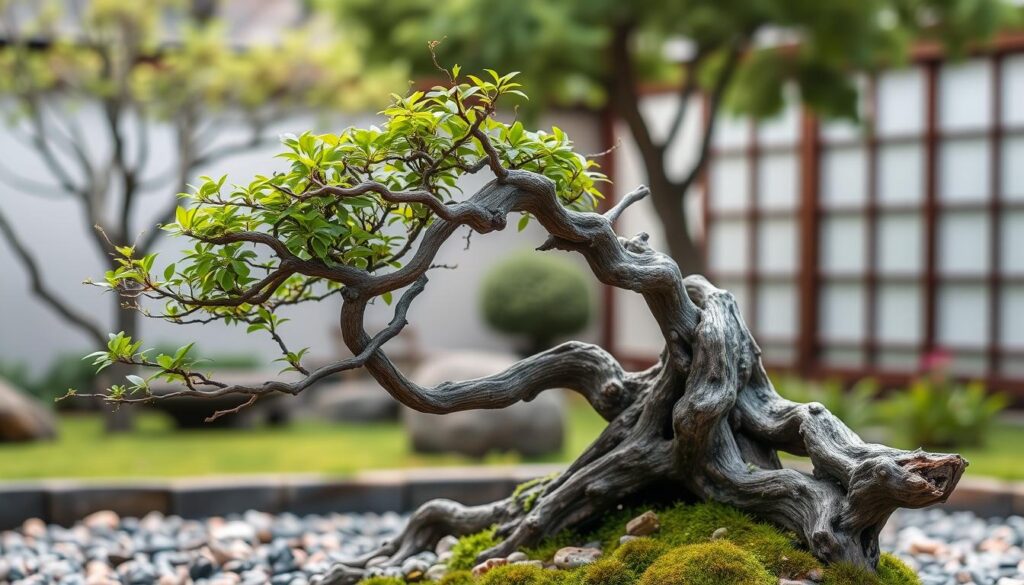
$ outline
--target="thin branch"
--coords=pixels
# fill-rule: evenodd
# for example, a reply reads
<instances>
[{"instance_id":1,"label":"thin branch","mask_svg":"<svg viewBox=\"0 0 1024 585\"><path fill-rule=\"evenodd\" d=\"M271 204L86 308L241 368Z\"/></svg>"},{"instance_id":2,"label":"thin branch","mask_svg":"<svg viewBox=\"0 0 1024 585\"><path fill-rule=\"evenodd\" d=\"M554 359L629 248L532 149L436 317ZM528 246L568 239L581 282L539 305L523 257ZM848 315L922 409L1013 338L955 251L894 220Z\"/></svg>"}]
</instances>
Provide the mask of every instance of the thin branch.
<instances>
[{"instance_id":1,"label":"thin branch","mask_svg":"<svg viewBox=\"0 0 1024 585\"><path fill-rule=\"evenodd\" d=\"M95 342L101 345L105 343L105 337L100 326L90 320L65 303L50 291L42 280L42 275L36 262L28 250L19 239L4 215L0 211L0 232L11 248L25 270L30 280L32 291L48 305L70 323L89 335Z\"/></svg>"},{"instance_id":2,"label":"thin branch","mask_svg":"<svg viewBox=\"0 0 1024 585\"><path fill-rule=\"evenodd\" d=\"M699 49L684 71L685 78L680 87L678 98L679 102L676 107L676 111L671 123L668 134L661 144L662 149L667 151L678 135L684 122L690 101L698 86L697 80L698 76L698 70L707 53Z\"/></svg>"}]
</instances>

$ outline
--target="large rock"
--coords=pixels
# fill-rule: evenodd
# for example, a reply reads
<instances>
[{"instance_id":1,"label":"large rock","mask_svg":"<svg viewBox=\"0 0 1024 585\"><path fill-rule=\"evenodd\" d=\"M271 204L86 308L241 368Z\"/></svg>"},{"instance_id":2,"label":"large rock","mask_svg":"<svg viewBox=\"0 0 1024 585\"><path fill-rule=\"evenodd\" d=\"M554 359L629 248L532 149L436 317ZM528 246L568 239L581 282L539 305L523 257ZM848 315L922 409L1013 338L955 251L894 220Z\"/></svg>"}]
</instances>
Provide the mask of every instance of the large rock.
<instances>
[{"instance_id":1,"label":"large rock","mask_svg":"<svg viewBox=\"0 0 1024 585\"><path fill-rule=\"evenodd\" d=\"M56 419L53 412L0 379L0 442L29 441L54 438L57 433Z\"/></svg>"},{"instance_id":2,"label":"large rock","mask_svg":"<svg viewBox=\"0 0 1024 585\"><path fill-rule=\"evenodd\" d=\"M315 417L337 422L364 422L397 421L399 416L399 403L395 400L372 379L362 380L344 380L313 389L314 394L309 404L310 414Z\"/></svg>"},{"instance_id":3,"label":"large rock","mask_svg":"<svg viewBox=\"0 0 1024 585\"><path fill-rule=\"evenodd\" d=\"M529 456L537 456L562 450L564 430L564 398L559 391L546 391L530 402L522 402L505 409L464 411L445 415L434 415L403 409L403 420L415 450L422 453L453 452L475 457L480 457L492 451L513 451ZM455 352L428 359L424 365L415 372L413 379L421 385L432 386L443 382L478 378L499 372L518 360L513 355L473 352Z\"/></svg>"}]
</instances>

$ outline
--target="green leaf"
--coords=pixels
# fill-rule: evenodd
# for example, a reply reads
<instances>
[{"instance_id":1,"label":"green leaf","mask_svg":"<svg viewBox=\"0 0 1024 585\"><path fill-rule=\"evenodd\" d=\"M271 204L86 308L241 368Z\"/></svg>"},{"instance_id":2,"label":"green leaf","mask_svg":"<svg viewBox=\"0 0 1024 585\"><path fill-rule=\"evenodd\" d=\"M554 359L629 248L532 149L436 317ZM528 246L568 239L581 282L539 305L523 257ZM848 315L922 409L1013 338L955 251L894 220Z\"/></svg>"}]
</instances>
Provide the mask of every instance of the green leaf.
<instances>
[{"instance_id":1,"label":"green leaf","mask_svg":"<svg viewBox=\"0 0 1024 585\"><path fill-rule=\"evenodd\" d=\"M530 220L530 216L527 214L523 214L519 220L517 225L517 229L520 233L526 228Z\"/></svg>"}]
</instances>

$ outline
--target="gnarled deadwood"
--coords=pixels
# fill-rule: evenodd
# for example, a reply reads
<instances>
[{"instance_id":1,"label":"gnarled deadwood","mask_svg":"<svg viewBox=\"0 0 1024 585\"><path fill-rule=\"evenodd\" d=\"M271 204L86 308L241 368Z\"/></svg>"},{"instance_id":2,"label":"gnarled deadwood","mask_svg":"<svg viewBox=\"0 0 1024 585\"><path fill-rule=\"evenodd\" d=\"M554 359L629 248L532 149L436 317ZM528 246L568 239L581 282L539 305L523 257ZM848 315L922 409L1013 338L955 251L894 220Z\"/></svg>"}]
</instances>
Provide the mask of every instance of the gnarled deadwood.
<instances>
[{"instance_id":1,"label":"gnarled deadwood","mask_svg":"<svg viewBox=\"0 0 1024 585\"><path fill-rule=\"evenodd\" d=\"M605 216L569 211L559 205L547 178L512 170L466 202L492 214L496 226L506 214L523 210L534 215L551 235L540 249L562 249L582 253L599 281L641 294L659 324L666 346L658 365L643 373L627 373L601 348L572 342L526 359L494 376L424 388L408 380L380 350L367 360L366 368L389 393L407 406L436 414L474 408L497 408L530 399L545 388L566 387L582 393L609 423L603 434L562 475L530 487L532 507L514 498L483 507L465 508L446 502L432 502L417 512L402 538L381 550L396 564L447 534L463 535L495 524L502 543L481 555L481 560L504 555L599 516L624 498L665 479L678 483L680 495L724 502L793 531L817 557L827 562L846 561L873 568L879 559L878 534L890 514L898 507L922 507L947 499L967 465L960 456L905 451L866 443L819 404L797 404L778 396L763 369L760 350L744 323L733 297L698 275L684 278L671 258L649 248L646 233L627 240L614 234L610 220L647 191L637 190ZM363 351L371 339L362 326L366 302L384 286L376 283L347 291L341 321L345 341L354 353ZM387 279L404 282L418 277L459 222L441 220L431 227L412 263ZM778 450L808 457L815 468L812 475L781 467ZM356 559L324 583L354 583L367 559Z\"/></svg>"}]
</instances>

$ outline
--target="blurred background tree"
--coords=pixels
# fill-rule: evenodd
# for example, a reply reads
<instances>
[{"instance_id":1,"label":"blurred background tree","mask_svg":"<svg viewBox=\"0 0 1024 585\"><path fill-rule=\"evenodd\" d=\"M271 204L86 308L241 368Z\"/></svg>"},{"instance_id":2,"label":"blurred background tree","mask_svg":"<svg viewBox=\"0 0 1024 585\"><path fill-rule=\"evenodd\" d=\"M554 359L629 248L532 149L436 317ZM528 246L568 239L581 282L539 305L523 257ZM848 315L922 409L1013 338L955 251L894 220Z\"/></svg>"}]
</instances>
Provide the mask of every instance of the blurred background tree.
<instances>
[{"instance_id":1,"label":"blurred background tree","mask_svg":"<svg viewBox=\"0 0 1024 585\"><path fill-rule=\"evenodd\" d=\"M627 124L639 150L669 250L685 273L703 272L702 257L688 227L684 197L698 179L707 157L715 120L722 108L763 118L781 111L788 88L793 88L805 104L824 116L857 118L857 91L851 73L899 63L907 56L913 41L936 40L956 54L1015 18L1012 7L1001 0L767 0L756 2L737 0L582 0L505 2L500 0L468 0L438 3L431 0L320 0L320 4L334 10L346 27L357 23L370 31L369 57L379 64L405 60L420 77L440 76L424 43L444 39L438 52L444 63L459 63L468 70L491 69L523 71L523 83L534 89L530 110L535 113L551 103L609 107ZM668 132L659 132L641 109L638 88L644 82L675 85L680 101ZM696 156L682 173L673 172L670 164L685 133L679 131L701 93L706 95L708 122L697 133Z\"/></svg>"},{"instance_id":2,"label":"blurred background tree","mask_svg":"<svg viewBox=\"0 0 1024 585\"><path fill-rule=\"evenodd\" d=\"M10 197L65 197L79 200L82 221L92 227L94 250L109 263L116 247L132 246L142 255L152 250L161 232L150 226L172 221L178 198L203 167L279 140L273 124L298 113L360 110L402 84L405 71L394 65L365 69L358 41L309 14L306 23L267 43L239 45L212 16L216 3L207 1L156 0L151 2L96 0L89 2L45 2L0 0L0 89L2 114L12 131L36 157L45 173L32 173L0 163L0 201ZM75 305L75 294L49 288L42 275L48 259L38 256L30 234L17 231L18 219L0 212L0 231L28 275L34 293L70 327L82 331L96 343L106 343L106 331L136 332L138 312L116 309L115 323L105 323ZM154 161L151 135L156 125L170 129L173 157ZM100 120L98 133L82 121L92 113ZM112 418L111 427L126 426L123 415Z\"/></svg>"}]
</instances>

